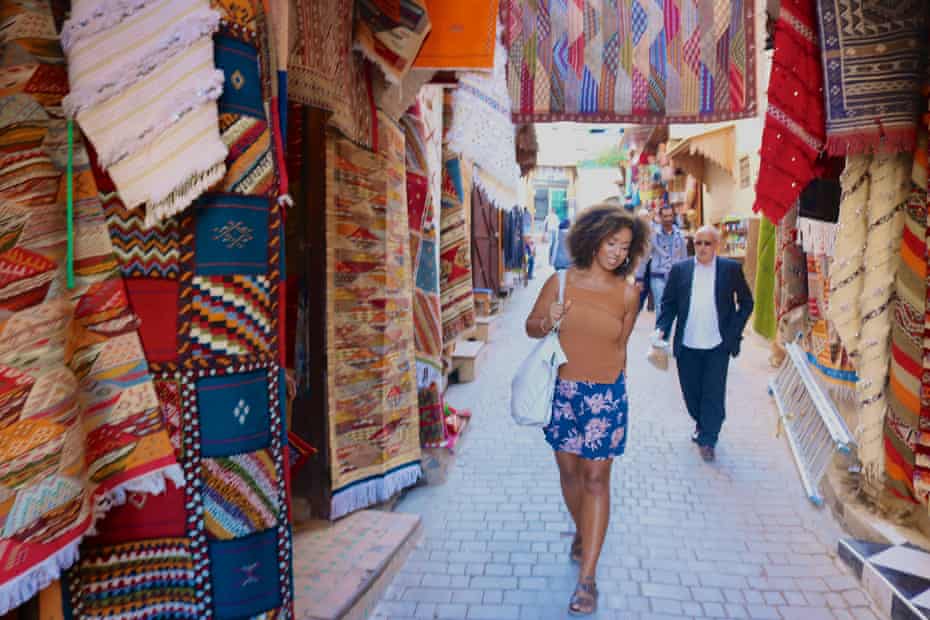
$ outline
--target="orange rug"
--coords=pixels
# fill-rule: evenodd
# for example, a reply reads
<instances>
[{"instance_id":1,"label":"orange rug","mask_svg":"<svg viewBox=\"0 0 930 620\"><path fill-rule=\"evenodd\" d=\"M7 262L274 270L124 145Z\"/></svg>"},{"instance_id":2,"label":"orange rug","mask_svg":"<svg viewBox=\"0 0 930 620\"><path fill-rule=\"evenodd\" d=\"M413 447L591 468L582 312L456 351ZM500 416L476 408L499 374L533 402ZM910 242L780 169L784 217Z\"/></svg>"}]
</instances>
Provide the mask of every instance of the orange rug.
<instances>
[{"instance_id":1,"label":"orange rug","mask_svg":"<svg viewBox=\"0 0 930 620\"><path fill-rule=\"evenodd\" d=\"M433 69L455 70L470 69L492 69L494 64L495 38L498 13L498 0L472 0L468 2L450 2L443 0L427 0L426 4L432 29L425 41L415 62L414 67Z\"/></svg>"}]
</instances>

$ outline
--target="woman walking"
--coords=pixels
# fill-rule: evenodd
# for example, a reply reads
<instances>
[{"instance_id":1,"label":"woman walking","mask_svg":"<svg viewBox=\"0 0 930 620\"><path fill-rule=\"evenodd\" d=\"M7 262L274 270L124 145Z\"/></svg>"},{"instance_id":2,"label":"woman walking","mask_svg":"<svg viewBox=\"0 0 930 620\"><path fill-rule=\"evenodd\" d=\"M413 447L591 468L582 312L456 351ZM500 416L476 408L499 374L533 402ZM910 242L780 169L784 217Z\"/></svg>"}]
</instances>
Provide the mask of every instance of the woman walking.
<instances>
[{"instance_id":1,"label":"woman walking","mask_svg":"<svg viewBox=\"0 0 930 620\"><path fill-rule=\"evenodd\" d=\"M600 205L586 210L577 220L567 238L573 266L567 271L564 304L558 304L558 276L553 274L545 284L526 323L527 334L533 338L541 338L558 325L561 344L568 360L560 369L556 385L551 423L544 428L545 437L555 451L564 500L577 528L570 556L581 565L578 583L569 605L571 615L589 615L597 610L596 567L607 530L610 507L610 472L613 458L623 454L626 442L627 404L625 371L627 344L638 312L639 292L627 279L646 252L649 235L647 224L619 207Z\"/></svg>"}]
</instances>

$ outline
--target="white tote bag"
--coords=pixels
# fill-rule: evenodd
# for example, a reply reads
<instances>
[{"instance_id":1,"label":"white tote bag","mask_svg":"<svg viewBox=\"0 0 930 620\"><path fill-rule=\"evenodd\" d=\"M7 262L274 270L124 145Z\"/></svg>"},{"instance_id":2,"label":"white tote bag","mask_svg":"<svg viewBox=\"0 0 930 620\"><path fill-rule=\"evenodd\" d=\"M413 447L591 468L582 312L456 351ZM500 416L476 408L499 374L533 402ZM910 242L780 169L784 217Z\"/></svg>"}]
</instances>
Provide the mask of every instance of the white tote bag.
<instances>
[{"instance_id":1,"label":"white tote bag","mask_svg":"<svg viewBox=\"0 0 930 620\"><path fill-rule=\"evenodd\" d=\"M519 368L511 383L511 414L516 423L522 425L543 427L550 422L556 381L559 367L566 362L567 358L560 344L557 324L534 348ZM559 284L559 304L564 303L564 297L566 273L562 270L558 271Z\"/></svg>"}]
</instances>

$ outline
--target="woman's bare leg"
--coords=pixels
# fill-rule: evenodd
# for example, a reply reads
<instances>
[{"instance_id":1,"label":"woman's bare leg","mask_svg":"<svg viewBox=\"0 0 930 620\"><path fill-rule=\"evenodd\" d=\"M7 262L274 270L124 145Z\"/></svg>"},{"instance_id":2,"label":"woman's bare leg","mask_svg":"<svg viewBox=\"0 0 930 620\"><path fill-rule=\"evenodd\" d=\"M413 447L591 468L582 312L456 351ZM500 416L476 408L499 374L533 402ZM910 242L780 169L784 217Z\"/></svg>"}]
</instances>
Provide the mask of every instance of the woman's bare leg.
<instances>
[{"instance_id":1,"label":"woman's bare leg","mask_svg":"<svg viewBox=\"0 0 930 620\"><path fill-rule=\"evenodd\" d=\"M564 501L575 525L576 541L581 536L581 506L582 490L581 465L582 459L576 455L561 451L555 451L556 459L559 469L561 487Z\"/></svg>"},{"instance_id":2,"label":"woman's bare leg","mask_svg":"<svg viewBox=\"0 0 930 620\"><path fill-rule=\"evenodd\" d=\"M581 458L580 469L582 490L580 532L584 542L580 575L582 579L595 577L597 565L608 527L610 511L610 478L612 459L594 461Z\"/></svg>"}]
</instances>

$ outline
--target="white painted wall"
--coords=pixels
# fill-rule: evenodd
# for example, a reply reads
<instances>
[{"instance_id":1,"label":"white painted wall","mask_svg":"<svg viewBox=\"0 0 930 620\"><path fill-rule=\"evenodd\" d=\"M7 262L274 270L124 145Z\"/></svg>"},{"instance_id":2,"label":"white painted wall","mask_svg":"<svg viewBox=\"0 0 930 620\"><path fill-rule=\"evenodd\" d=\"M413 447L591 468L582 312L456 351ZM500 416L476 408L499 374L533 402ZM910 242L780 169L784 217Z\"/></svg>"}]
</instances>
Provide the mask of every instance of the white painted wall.
<instances>
[{"instance_id":1,"label":"white painted wall","mask_svg":"<svg viewBox=\"0 0 930 620\"><path fill-rule=\"evenodd\" d=\"M616 182L620 175L619 170L615 168L579 168L576 186L576 207L578 212L619 194L620 190Z\"/></svg>"}]
</instances>

